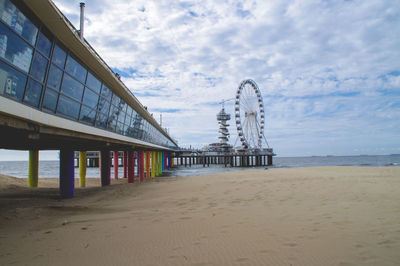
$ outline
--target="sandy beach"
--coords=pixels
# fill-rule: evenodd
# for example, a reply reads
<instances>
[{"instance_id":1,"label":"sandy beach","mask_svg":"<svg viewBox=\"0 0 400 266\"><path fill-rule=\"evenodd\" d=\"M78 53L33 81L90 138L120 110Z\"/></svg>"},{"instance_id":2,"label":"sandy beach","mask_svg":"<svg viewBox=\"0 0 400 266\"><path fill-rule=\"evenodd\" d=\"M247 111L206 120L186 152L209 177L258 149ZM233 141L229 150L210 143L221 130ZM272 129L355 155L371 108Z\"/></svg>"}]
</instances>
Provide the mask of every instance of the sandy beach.
<instances>
[{"instance_id":1,"label":"sandy beach","mask_svg":"<svg viewBox=\"0 0 400 266\"><path fill-rule=\"evenodd\" d=\"M88 179L88 187L76 189L75 198L61 201L58 197L58 179L39 179L39 189L26 189L26 180L0 175L0 265L398 265L400 261L400 167L310 167L285 169L253 170L190 177L168 178L156 178L143 183L127 184L126 180L113 180L112 186L100 188L98 179Z\"/></svg>"}]
</instances>

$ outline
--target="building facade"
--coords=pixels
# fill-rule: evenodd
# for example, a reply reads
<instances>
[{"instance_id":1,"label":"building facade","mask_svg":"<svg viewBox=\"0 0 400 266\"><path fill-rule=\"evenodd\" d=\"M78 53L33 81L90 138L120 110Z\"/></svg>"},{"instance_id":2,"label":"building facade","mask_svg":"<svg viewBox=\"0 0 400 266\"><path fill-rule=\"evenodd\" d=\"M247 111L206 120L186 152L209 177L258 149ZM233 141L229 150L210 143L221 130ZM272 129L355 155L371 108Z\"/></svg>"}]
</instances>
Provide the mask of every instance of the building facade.
<instances>
[{"instance_id":1,"label":"building facade","mask_svg":"<svg viewBox=\"0 0 400 266\"><path fill-rule=\"evenodd\" d=\"M13 100L50 115L64 118L139 141L160 146L170 150L178 147L176 143L154 119L91 47L86 41L79 38L77 31L61 13L50 0L26 1L0 0L0 97L5 97Z\"/></svg>"}]
</instances>

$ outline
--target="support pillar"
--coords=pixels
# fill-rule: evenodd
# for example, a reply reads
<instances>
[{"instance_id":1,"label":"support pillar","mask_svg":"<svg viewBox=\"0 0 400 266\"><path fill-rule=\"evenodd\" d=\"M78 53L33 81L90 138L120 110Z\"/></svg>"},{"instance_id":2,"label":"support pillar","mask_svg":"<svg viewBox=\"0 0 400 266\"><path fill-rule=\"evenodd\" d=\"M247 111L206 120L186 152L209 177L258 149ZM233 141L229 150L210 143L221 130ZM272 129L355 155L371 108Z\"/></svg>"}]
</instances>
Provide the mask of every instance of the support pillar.
<instances>
[{"instance_id":1,"label":"support pillar","mask_svg":"<svg viewBox=\"0 0 400 266\"><path fill-rule=\"evenodd\" d=\"M136 166L137 170L136 168L137 172L137 176L139 177L139 152L135 152L136 164L137 168Z\"/></svg>"},{"instance_id":2,"label":"support pillar","mask_svg":"<svg viewBox=\"0 0 400 266\"><path fill-rule=\"evenodd\" d=\"M161 175L162 173L162 153L160 152L158 152L158 175Z\"/></svg>"},{"instance_id":3,"label":"support pillar","mask_svg":"<svg viewBox=\"0 0 400 266\"><path fill-rule=\"evenodd\" d=\"M128 157L128 153L129 152L125 151L123 153L123 165L124 173L123 178L127 178L128 174L128 160L127 155Z\"/></svg>"},{"instance_id":4,"label":"support pillar","mask_svg":"<svg viewBox=\"0 0 400 266\"><path fill-rule=\"evenodd\" d=\"M111 180L110 179L110 166L111 160L110 151L108 150L104 150L100 151L100 169L101 185L104 186L110 185Z\"/></svg>"},{"instance_id":5,"label":"support pillar","mask_svg":"<svg viewBox=\"0 0 400 266\"><path fill-rule=\"evenodd\" d=\"M39 156L39 151L37 150L30 150L29 153L29 160L28 185L31 189L32 188L38 187L38 176Z\"/></svg>"},{"instance_id":6,"label":"support pillar","mask_svg":"<svg viewBox=\"0 0 400 266\"><path fill-rule=\"evenodd\" d=\"M86 151L80 151L79 154L79 181L80 187L85 187L86 185L86 178L87 160L87 155Z\"/></svg>"},{"instance_id":7,"label":"support pillar","mask_svg":"<svg viewBox=\"0 0 400 266\"><path fill-rule=\"evenodd\" d=\"M114 179L118 180L118 173L119 163L118 161L119 157L119 153L118 151L114 151L113 153L113 157L114 173Z\"/></svg>"},{"instance_id":8,"label":"support pillar","mask_svg":"<svg viewBox=\"0 0 400 266\"><path fill-rule=\"evenodd\" d=\"M161 152L161 168L163 172L165 169L165 159L164 152Z\"/></svg>"},{"instance_id":9,"label":"support pillar","mask_svg":"<svg viewBox=\"0 0 400 266\"><path fill-rule=\"evenodd\" d=\"M71 198L73 197L74 193L74 151L70 150L60 150L60 154L59 159L60 164L59 171L60 171L59 184L60 197L64 199Z\"/></svg>"},{"instance_id":10,"label":"support pillar","mask_svg":"<svg viewBox=\"0 0 400 266\"><path fill-rule=\"evenodd\" d=\"M273 163L272 157L273 159L272 155L268 155L267 157L268 161L268 166L272 165Z\"/></svg>"},{"instance_id":11,"label":"support pillar","mask_svg":"<svg viewBox=\"0 0 400 266\"><path fill-rule=\"evenodd\" d=\"M156 175L156 164L155 153L153 150L151 153L151 176L153 179Z\"/></svg>"},{"instance_id":12,"label":"support pillar","mask_svg":"<svg viewBox=\"0 0 400 266\"><path fill-rule=\"evenodd\" d=\"M128 183L134 183L134 152L132 151L128 151L127 154L127 160L128 170L127 168Z\"/></svg>"},{"instance_id":13,"label":"support pillar","mask_svg":"<svg viewBox=\"0 0 400 266\"><path fill-rule=\"evenodd\" d=\"M167 156L168 160L167 159L168 163L168 168L171 168L172 163L171 162L171 152L168 152Z\"/></svg>"},{"instance_id":14,"label":"support pillar","mask_svg":"<svg viewBox=\"0 0 400 266\"><path fill-rule=\"evenodd\" d=\"M138 163L139 181L142 182L144 181L144 151L139 151L138 154Z\"/></svg>"},{"instance_id":15,"label":"support pillar","mask_svg":"<svg viewBox=\"0 0 400 266\"><path fill-rule=\"evenodd\" d=\"M146 177L147 179L150 178L150 158L151 152L147 151L146 154Z\"/></svg>"}]
</instances>

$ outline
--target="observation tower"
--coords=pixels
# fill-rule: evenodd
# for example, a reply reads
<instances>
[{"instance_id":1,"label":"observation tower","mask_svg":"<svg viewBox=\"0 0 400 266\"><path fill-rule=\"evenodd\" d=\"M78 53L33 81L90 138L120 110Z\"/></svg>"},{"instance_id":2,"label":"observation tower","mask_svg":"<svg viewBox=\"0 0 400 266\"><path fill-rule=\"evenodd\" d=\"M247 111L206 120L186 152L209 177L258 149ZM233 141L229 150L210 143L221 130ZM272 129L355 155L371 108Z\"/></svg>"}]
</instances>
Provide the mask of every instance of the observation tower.
<instances>
[{"instance_id":1,"label":"observation tower","mask_svg":"<svg viewBox=\"0 0 400 266\"><path fill-rule=\"evenodd\" d=\"M219 136L220 142L220 147L222 151L228 150L230 147L229 143L228 145L229 133L228 128L226 128L230 125L226 122L230 120L230 114L226 113L224 107L224 105L222 105L222 109L221 110L217 115L217 119L220 126L219 131L219 132L221 135Z\"/></svg>"}]
</instances>

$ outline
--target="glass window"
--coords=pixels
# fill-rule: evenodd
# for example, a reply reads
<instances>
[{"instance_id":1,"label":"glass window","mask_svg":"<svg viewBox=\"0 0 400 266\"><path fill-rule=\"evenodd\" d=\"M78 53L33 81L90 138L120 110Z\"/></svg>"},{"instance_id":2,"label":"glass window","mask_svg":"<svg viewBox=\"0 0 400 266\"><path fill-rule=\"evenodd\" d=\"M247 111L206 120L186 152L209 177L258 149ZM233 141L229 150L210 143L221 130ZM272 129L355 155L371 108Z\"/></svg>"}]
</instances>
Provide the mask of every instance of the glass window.
<instances>
[{"instance_id":1,"label":"glass window","mask_svg":"<svg viewBox=\"0 0 400 266\"><path fill-rule=\"evenodd\" d=\"M78 119L80 104L77 102L65 96L61 95L60 96L57 108L57 113L60 113L75 119Z\"/></svg>"},{"instance_id":2,"label":"glass window","mask_svg":"<svg viewBox=\"0 0 400 266\"><path fill-rule=\"evenodd\" d=\"M66 52L61 48L57 45L55 45L52 58L52 62L63 69L65 64L66 56Z\"/></svg>"},{"instance_id":3,"label":"glass window","mask_svg":"<svg viewBox=\"0 0 400 266\"><path fill-rule=\"evenodd\" d=\"M56 109L57 102L58 98L58 92L55 91L49 88L47 88L45 92L43 101L42 106L42 108L53 111L53 113Z\"/></svg>"},{"instance_id":4,"label":"glass window","mask_svg":"<svg viewBox=\"0 0 400 266\"><path fill-rule=\"evenodd\" d=\"M65 66L66 71L78 80L84 83L86 79L86 76L87 70L80 64L74 59L70 56L69 55L67 59L66 68Z\"/></svg>"},{"instance_id":5,"label":"glass window","mask_svg":"<svg viewBox=\"0 0 400 266\"><path fill-rule=\"evenodd\" d=\"M127 107L127 111L126 112L127 116L129 116L130 117L132 113L132 109L128 104Z\"/></svg>"},{"instance_id":6,"label":"glass window","mask_svg":"<svg viewBox=\"0 0 400 266\"><path fill-rule=\"evenodd\" d=\"M49 71L49 74L47 82L47 86L48 86L57 90L58 91L59 91L62 77L63 72L57 67L56 66L52 64Z\"/></svg>"},{"instance_id":7,"label":"glass window","mask_svg":"<svg viewBox=\"0 0 400 266\"><path fill-rule=\"evenodd\" d=\"M94 75L89 72L88 71L88 76L87 78L86 85L99 94L100 92L101 87L101 83Z\"/></svg>"},{"instance_id":8,"label":"glass window","mask_svg":"<svg viewBox=\"0 0 400 266\"><path fill-rule=\"evenodd\" d=\"M27 78L26 77L26 76L21 73L20 72L15 70L6 64L0 61L0 94L1 94L13 97L21 101L24 94L25 87Z\"/></svg>"},{"instance_id":9,"label":"glass window","mask_svg":"<svg viewBox=\"0 0 400 266\"><path fill-rule=\"evenodd\" d=\"M101 97L100 96L98 107L98 111L102 113L107 115L108 117L108 115L110 104L105 98Z\"/></svg>"},{"instance_id":10,"label":"glass window","mask_svg":"<svg viewBox=\"0 0 400 266\"><path fill-rule=\"evenodd\" d=\"M38 53L35 53L35 54L32 65L31 72L31 76L37 79L38 81L43 82L44 80L45 75L48 62L48 60L44 57Z\"/></svg>"},{"instance_id":11,"label":"glass window","mask_svg":"<svg viewBox=\"0 0 400 266\"><path fill-rule=\"evenodd\" d=\"M120 102L120 98L114 93L112 97L112 99L111 103L116 106L118 106Z\"/></svg>"},{"instance_id":12,"label":"glass window","mask_svg":"<svg viewBox=\"0 0 400 266\"><path fill-rule=\"evenodd\" d=\"M92 125L93 125L96 117L96 110L94 109L89 108L85 106L82 106L80 114L80 120L88 123Z\"/></svg>"},{"instance_id":13,"label":"glass window","mask_svg":"<svg viewBox=\"0 0 400 266\"><path fill-rule=\"evenodd\" d=\"M8 0L2 0L0 3L0 15L1 19L19 34L34 46L38 30L36 26L28 19L25 16L22 12L20 12L18 8Z\"/></svg>"},{"instance_id":14,"label":"glass window","mask_svg":"<svg viewBox=\"0 0 400 266\"><path fill-rule=\"evenodd\" d=\"M107 122L108 114L100 113L98 113L96 121L96 126L103 127L101 128L106 128L107 124Z\"/></svg>"},{"instance_id":15,"label":"glass window","mask_svg":"<svg viewBox=\"0 0 400 266\"><path fill-rule=\"evenodd\" d=\"M43 34L45 33L39 32L37 44L36 48L46 56L49 57L51 48L51 42L48 37L47 37Z\"/></svg>"},{"instance_id":16,"label":"glass window","mask_svg":"<svg viewBox=\"0 0 400 266\"><path fill-rule=\"evenodd\" d=\"M101 93L102 96L109 100L111 100L112 94L111 90L105 85L103 84L102 90Z\"/></svg>"},{"instance_id":17,"label":"glass window","mask_svg":"<svg viewBox=\"0 0 400 266\"><path fill-rule=\"evenodd\" d=\"M81 101L83 92L83 85L68 75L66 74L65 73L64 78L62 84L62 92L65 94L78 100Z\"/></svg>"},{"instance_id":18,"label":"glass window","mask_svg":"<svg viewBox=\"0 0 400 266\"><path fill-rule=\"evenodd\" d=\"M124 124L119 122L117 123L116 132L118 132L116 133L123 134L124 130Z\"/></svg>"},{"instance_id":19,"label":"glass window","mask_svg":"<svg viewBox=\"0 0 400 266\"><path fill-rule=\"evenodd\" d=\"M83 102L86 105L92 108L96 108L98 103L99 98L98 94L97 94L89 89L90 88L86 88L84 93Z\"/></svg>"},{"instance_id":20,"label":"glass window","mask_svg":"<svg viewBox=\"0 0 400 266\"><path fill-rule=\"evenodd\" d=\"M16 35L9 30L4 24L0 23L0 56L8 61L28 73L31 62L33 50L29 45Z\"/></svg>"},{"instance_id":21,"label":"glass window","mask_svg":"<svg viewBox=\"0 0 400 266\"><path fill-rule=\"evenodd\" d=\"M125 115L126 113L122 111L120 111L118 117L118 122L124 123L125 121Z\"/></svg>"},{"instance_id":22,"label":"glass window","mask_svg":"<svg viewBox=\"0 0 400 266\"><path fill-rule=\"evenodd\" d=\"M32 79L29 79L25 95L24 99L24 103L26 103L33 106L38 107L41 95L42 89L42 84Z\"/></svg>"}]
</instances>

